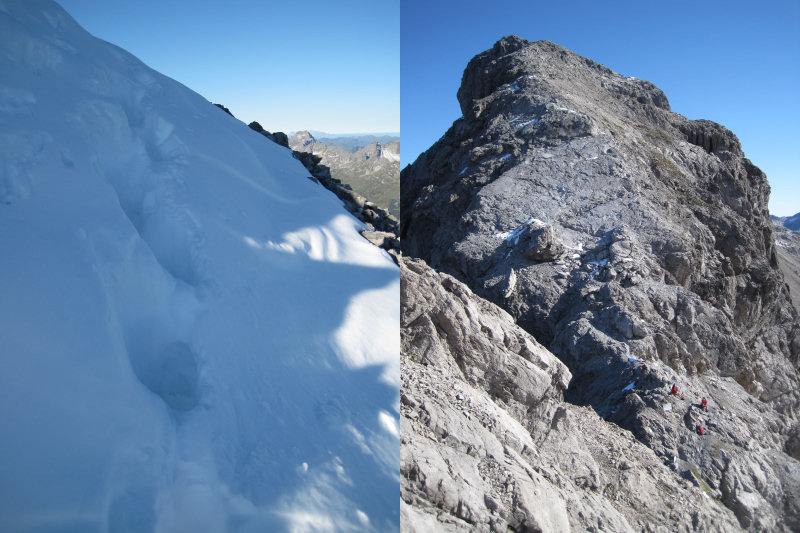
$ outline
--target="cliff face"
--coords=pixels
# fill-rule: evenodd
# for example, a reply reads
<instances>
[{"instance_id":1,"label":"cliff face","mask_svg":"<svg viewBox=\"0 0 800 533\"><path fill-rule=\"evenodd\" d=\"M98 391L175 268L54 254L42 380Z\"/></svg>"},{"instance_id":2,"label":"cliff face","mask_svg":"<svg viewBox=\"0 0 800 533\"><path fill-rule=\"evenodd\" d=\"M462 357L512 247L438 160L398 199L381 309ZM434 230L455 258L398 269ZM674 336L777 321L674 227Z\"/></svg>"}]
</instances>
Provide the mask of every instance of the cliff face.
<instances>
[{"instance_id":1,"label":"cliff face","mask_svg":"<svg viewBox=\"0 0 800 533\"><path fill-rule=\"evenodd\" d=\"M744 156L737 138L723 126L707 121L692 121L672 112L664 93L648 82L622 76L556 45L507 37L468 63L458 95L463 115L435 145L402 172L401 223L404 252L460 279L476 293L508 311L518 324L567 364L573 377L564 395L573 404L590 405L600 416L626 429L680 473L702 479L710 494L733 511L742 527L798 527L798 360L800 348L797 320L778 264L767 206L769 190L765 175ZM665 394L674 382L684 399ZM712 408L699 410L700 398L707 397Z\"/></svg>"},{"instance_id":2,"label":"cliff face","mask_svg":"<svg viewBox=\"0 0 800 533\"><path fill-rule=\"evenodd\" d=\"M676 465L664 465L657 455L620 428L599 418L590 408L571 405L561 398L571 376L566 366L517 325L507 312L473 294L466 286L447 274L439 274L419 260L401 260L402 389L401 400L401 524L404 531L512 531L643 531L657 523L671 531L689 531L696 527L708 531L727 531L738 525L734 513L710 500L687 479L676 476Z\"/></svg>"}]
</instances>

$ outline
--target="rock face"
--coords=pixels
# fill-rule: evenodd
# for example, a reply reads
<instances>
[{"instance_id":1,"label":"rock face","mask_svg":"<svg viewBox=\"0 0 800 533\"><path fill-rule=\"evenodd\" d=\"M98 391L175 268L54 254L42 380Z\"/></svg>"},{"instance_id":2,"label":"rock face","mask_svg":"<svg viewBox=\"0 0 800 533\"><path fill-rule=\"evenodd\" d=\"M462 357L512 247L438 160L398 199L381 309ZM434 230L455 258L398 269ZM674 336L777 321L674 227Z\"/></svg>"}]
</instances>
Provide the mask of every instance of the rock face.
<instances>
[{"instance_id":1,"label":"rock face","mask_svg":"<svg viewBox=\"0 0 800 533\"><path fill-rule=\"evenodd\" d=\"M564 396L574 405L589 405L602 417L622 427L681 475L698 480L712 498L732 511L743 529L800 529L798 386L800 331L781 270L767 208L769 189L765 175L744 156L737 138L725 128L710 121L693 121L671 112L665 94L647 81L625 77L549 42L531 42L508 36L468 63L458 95L463 115L435 145L402 172L401 221L403 251L466 283L477 294L507 310L516 322L565 363L573 376ZM673 383L684 398L667 394ZM710 409L699 409L700 398L708 398Z\"/></svg>"},{"instance_id":2,"label":"rock face","mask_svg":"<svg viewBox=\"0 0 800 533\"><path fill-rule=\"evenodd\" d=\"M598 417L590 408L570 405L561 398L571 376L566 366L517 325L508 313L473 294L466 286L447 274L438 274L420 260L401 260L402 393L401 398L401 528L406 531L615 531L727 531L738 528L734 513L708 497L687 466L664 462L629 433ZM701 448L702 436L689 434L686 445Z\"/></svg>"},{"instance_id":3,"label":"rock face","mask_svg":"<svg viewBox=\"0 0 800 533\"><path fill-rule=\"evenodd\" d=\"M361 233L369 242L394 254L400 250L398 221L395 217L382 208L353 191L351 187L331 175L331 168L322 163L322 156L314 154L312 149L316 142L309 132L301 132L292 137L293 146L290 146L288 136L282 132L269 132L259 123L255 121L247 125L253 130L279 145L290 149L294 157L300 161L312 176L311 178L336 195L342 201L344 208L367 225L367 229ZM220 104L214 104L232 116L229 109ZM399 162L399 143L388 143L396 145L397 156ZM377 151L379 157L381 152L379 145ZM389 146L390 151L396 148ZM372 153L377 150L373 150L366 153Z\"/></svg>"},{"instance_id":4,"label":"rock face","mask_svg":"<svg viewBox=\"0 0 800 533\"><path fill-rule=\"evenodd\" d=\"M381 143L374 141L351 150L336 144L326 144L316 139L306 130L294 134L288 144L294 151L310 153L320 158L320 163L330 169L332 178L350 186L355 192L389 212L395 218L399 217L400 177L400 142Z\"/></svg>"},{"instance_id":5,"label":"rock face","mask_svg":"<svg viewBox=\"0 0 800 533\"><path fill-rule=\"evenodd\" d=\"M779 217L771 216L771 220L772 220L774 224L785 228L792 231L800 231L800 213L795 213L797 214L787 217Z\"/></svg>"}]
</instances>

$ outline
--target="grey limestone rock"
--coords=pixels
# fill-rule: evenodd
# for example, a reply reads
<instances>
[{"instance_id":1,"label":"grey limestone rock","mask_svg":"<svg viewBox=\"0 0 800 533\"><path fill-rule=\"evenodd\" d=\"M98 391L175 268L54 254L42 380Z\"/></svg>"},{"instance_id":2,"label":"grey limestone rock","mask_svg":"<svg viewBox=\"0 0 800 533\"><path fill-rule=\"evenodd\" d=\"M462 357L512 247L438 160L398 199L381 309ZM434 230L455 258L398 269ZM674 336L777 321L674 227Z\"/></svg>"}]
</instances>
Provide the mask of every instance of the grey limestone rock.
<instances>
[{"instance_id":1,"label":"grey limestone rock","mask_svg":"<svg viewBox=\"0 0 800 533\"><path fill-rule=\"evenodd\" d=\"M597 416L593 409L567 404L561 396L571 377L566 366L517 325L508 313L472 293L468 287L446 274L438 274L419 259L400 259L402 291L401 302L402 353L401 360L401 530L417 532L444 531L728 531L738 528L736 514L705 491L711 490L691 475L692 453L704 446L698 435L683 440L685 451L681 469L663 459L627 432ZM749 516L757 517L759 501L752 498L753 482L746 487L732 482L726 493ZM759 478L776 490L777 483L767 477L769 470Z\"/></svg>"},{"instance_id":2,"label":"grey limestone rock","mask_svg":"<svg viewBox=\"0 0 800 533\"><path fill-rule=\"evenodd\" d=\"M305 130L294 134L288 143L295 152L312 154L320 159L320 164L328 168L333 179L349 186L360 195L373 202L395 218L399 216L400 174L400 143L395 141L385 143L373 141L352 149L333 143L328 144L317 139Z\"/></svg>"},{"instance_id":3,"label":"grey limestone rock","mask_svg":"<svg viewBox=\"0 0 800 533\"><path fill-rule=\"evenodd\" d=\"M753 530L799 530L800 503L796 437L800 420L800 329L783 273L767 208L769 189L765 175L745 157L734 133L710 121L693 121L670 111L665 94L649 82L618 74L552 43L506 37L468 63L458 95L463 114L436 144L402 172L401 231L403 252L459 279L478 295L498 305L569 368L572 378L564 397L574 405L590 406L602 418L617 424L685 477L704 486L710 497L734 512L740 527ZM666 395L673 382L683 392L683 400ZM713 407L707 411L693 407L705 396Z\"/></svg>"}]
</instances>

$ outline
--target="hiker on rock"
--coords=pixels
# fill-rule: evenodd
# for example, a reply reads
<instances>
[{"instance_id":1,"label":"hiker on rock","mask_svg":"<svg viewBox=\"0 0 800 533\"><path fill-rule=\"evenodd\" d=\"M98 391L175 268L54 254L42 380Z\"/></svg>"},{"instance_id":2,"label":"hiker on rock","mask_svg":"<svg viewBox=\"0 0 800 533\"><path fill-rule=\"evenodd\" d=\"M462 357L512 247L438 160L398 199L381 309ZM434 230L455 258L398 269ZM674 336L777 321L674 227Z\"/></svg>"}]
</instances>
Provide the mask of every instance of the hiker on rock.
<instances>
[{"instance_id":1,"label":"hiker on rock","mask_svg":"<svg viewBox=\"0 0 800 533\"><path fill-rule=\"evenodd\" d=\"M701 401L700 407L705 410L707 409L708 403L707 399L704 396Z\"/></svg>"},{"instance_id":2,"label":"hiker on rock","mask_svg":"<svg viewBox=\"0 0 800 533\"><path fill-rule=\"evenodd\" d=\"M699 424L697 426L697 432L701 435L705 435L706 432L705 431L703 427Z\"/></svg>"},{"instance_id":3,"label":"hiker on rock","mask_svg":"<svg viewBox=\"0 0 800 533\"><path fill-rule=\"evenodd\" d=\"M675 384L674 383L670 391L671 396L672 395L675 395L682 399L682 395L678 390Z\"/></svg>"}]
</instances>

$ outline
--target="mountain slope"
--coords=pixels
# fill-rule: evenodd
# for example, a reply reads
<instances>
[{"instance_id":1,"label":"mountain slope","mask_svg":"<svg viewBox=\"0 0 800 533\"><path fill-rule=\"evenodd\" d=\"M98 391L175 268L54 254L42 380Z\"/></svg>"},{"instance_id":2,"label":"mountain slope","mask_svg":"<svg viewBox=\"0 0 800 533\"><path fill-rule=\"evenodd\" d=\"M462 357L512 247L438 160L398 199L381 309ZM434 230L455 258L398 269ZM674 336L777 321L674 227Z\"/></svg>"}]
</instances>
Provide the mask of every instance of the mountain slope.
<instances>
[{"instance_id":1,"label":"mountain slope","mask_svg":"<svg viewBox=\"0 0 800 533\"><path fill-rule=\"evenodd\" d=\"M351 151L336 144L327 144L316 139L307 131L294 133L289 142L293 150L310 153L321 157L321 164L330 168L331 176L352 187L355 192L385 209L395 217L399 217L399 207L400 187L399 176L400 142L381 143L374 141Z\"/></svg>"},{"instance_id":2,"label":"mountain slope","mask_svg":"<svg viewBox=\"0 0 800 533\"><path fill-rule=\"evenodd\" d=\"M600 416L626 429L687 478L701 478L711 495L733 511L742 528L791 530L800 524L798 442L800 331L777 260L767 206L769 188L763 173L745 158L734 134L710 121L691 121L670 111L666 95L647 81L624 77L552 43L507 37L468 63L458 95L463 115L436 144L402 172L401 219L403 251L466 283L474 292L507 310L519 324L565 363L574 377L564 395L575 405L590 405ZM674 382L684 397L675 402L665 393ZM700 398L707 397L714 409L699 409ZM759 406L753 419L753 401Z\"/></svg>"},{"instance_id":3,"label":"mountain slope","mask_svg":"<svg viewBox=\"0 0 800 533\"><path fill-rule=\"evenodd\" d=\"M410 531L547 531L643 531L657 523L667 531L729 531L737 526L735 514L710 499L689 479L674 475L679 463L664 465L657 455L620 428L599 418L593 410L564 403L562 392L571 377L565 365L516 325L510 315L479 297L449 275L436 273L420 260L406 259L401 265L402 388L401 413L402 530Z\"/></svg>"},{"instance_id":4,"label":"mountain slope","mask_svg":"<svg viewBox=\"0 0 800 533\"><path fill-rule=\"evenodd\" d=\"M0 529L4 531L85 530L146 531L397 530L398 303L399 273L390 257L357 234L362 225L344 211L333 195L315 183L289 150L268 141L188 89L150 69L124 51L88 35L60 8L49 0L0 1L0 247L5 251L0 262L0 393L4 407L0 414Z\"/></svg>"}]
</instances>

